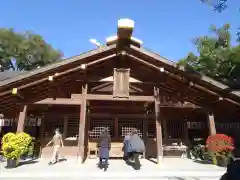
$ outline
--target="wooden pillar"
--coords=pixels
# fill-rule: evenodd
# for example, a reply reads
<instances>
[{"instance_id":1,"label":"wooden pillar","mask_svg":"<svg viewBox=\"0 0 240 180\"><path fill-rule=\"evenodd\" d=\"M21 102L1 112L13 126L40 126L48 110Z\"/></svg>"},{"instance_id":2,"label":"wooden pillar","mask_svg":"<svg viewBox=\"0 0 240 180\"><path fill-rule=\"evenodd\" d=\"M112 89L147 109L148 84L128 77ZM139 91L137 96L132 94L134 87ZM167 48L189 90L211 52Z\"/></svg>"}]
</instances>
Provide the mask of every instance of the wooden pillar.
<instances>
[{"instance_id":1,"label":"wooden pillar","mask_svg":"<svg viewBox=\"0 0 240 180\"><path fill-rule=\"evenodd\" d=\"M148 139L148 119L144 119L142 120L143 122L143 137L146 149L145 153L144 154L144 158L148 157L147 156L146 154L147 150L148 145L147 147Z\"/></svg>"},{"instance_id":2,"label":"wooden pillar","mask_svg":"<svg viewBox=\"0 0 240 180\"><path fill-rule=\"evenodd\" d=\"M68 116L66 113L64 116L64 124L63 133L63 137L64 139L67 138L68 124Z\"/></svg>"},{"instance_id":3,"label":"wooden pillar","mask_svg":"<svg viewBox=\"0 0 240 180\"><path fill-rule=\"evenodd\" d=\"M118 125L118 117L115 117L114 120L114 128L115 132L114 130L114 136L116 139L119 138Z\"/></svg>"},{"instance_id":4,"label":"wooden pillar","mask_svg":"<svg viewBox=\"0 0 240 180\"><path fill-rule=\"evenodd\" d=\"M44 141L45 133L45 121L46 121L44 117L41 119L40 132L40 137L41 145Z\"/></svg>"},{"instance_id":5,"label":"wooden pillar","mask_svg":"<svg viewBox=\"0 0 240 180\"><path fill-rule=\"evenodd\" d=\"M185 118L183 124L184 122L184 139L186 144L189 145L189 136L188 131L187 118Z\"/></svg>"},{"instance_id":6,"label":"wooden pillar","mask_svg":"<svg viewBox=\"0 0 240 180\"><path fill-rule=\"evenodd\" d=\"M40 140L39 138L40 142L40 152L39 156L42 157L42 150L45 146L46 145L45 134L45 126L46 122L45 113L41 118L40 133Z\"/></svg>"},{"instance_id":7,"label":"wooden pillar","mask_svg":"<svg viewBox=\"0 0 240 180\"><path fill-rule=\"evenodd\" d=\"M210 135L212 135L216 134L216 130L214 117L213 113L209 113L208 116L209 131Z\"/></svg>"},{"instance_id":8,"label":"wooden pillar","mask_svg":"<svg viewBox=\"0 0 240 180\"><path fill-rule=\"evenodd\" d=\"M27 105L24 105L19 114L18 120L17 131L18 132L23 132L24 130L24 125L26 117L27 111Z\"/></svg>"},{"instance_id":9,"label":"wooden pillar","mask_svg":"<svg viewBox=\"0 0 240 180\"><path fill-rule=\"evenodd\" d=\"M87 102L86 98L87 94L87 84L86 84L82 86L82 99L80 114L79 132L78 144L79 150L78 155L78 159L79 163L83 163L84 161L84 153L85 155L84 150L85 134L86 118Z\"/></svg>"},{"instance_id":10,"label":"wooden pillar","mask_svg":"<svg viewBox=\"0 0 240 180\"><path fill-rule=\"evenodd\" d=\"M168 134L167 123L167 119L166 118L164 119L162 125L163 123L163 133L164 141L165 143L168 139Z\"/></svg>"},{"instance_id":11,"label":"wooden pillar","mask_svg":"<svg viewBox=\"0 0 240 180\"><path fill-rule=\"evenodd\" d=\"M155 104L155 110L156 126L156 136L157 152L157 164L161 164L160 163L163 157L163 147L162 136L161 119L160 105L159 98L159 89L155 88L154 88Z\"/></svg>"}]
</instances>

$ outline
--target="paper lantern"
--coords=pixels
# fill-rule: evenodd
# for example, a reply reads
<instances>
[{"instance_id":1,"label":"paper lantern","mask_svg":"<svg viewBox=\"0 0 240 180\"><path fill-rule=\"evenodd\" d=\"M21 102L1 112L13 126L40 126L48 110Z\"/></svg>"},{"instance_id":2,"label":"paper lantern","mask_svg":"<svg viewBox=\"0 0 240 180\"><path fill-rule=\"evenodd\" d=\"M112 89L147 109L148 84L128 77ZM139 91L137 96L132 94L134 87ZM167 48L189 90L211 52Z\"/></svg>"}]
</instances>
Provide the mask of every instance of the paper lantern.
<instances>
[{"instance_id":1,"label":"paper lantern","mask_svg":"<svg viewBox=\"0 0 240 180\"><path fill-rule=\"evenodd\" d=\"M85 64L81 64L81 69L86 69L86 65Z\"/></svg>"},{"instance_id":2,"label":"paper lantern","mask_svg":"<svg viewBox=\"0 0 240 180\"><path fill-rule=\"evenodd\" d=\"M53 81L53 76L49 76L48 79L49 81Z\"/></svg>"},{"instance_id":3,"label":"paper lantern","mask_svg":"<svg viewBox=\"0 0 240 180\"><path fill-rule=\"evenodd\" d=\"M18 89L17 88L13 88L12 90L12 94L15 95L17 94Z\"/></svg>"}]
</instances>

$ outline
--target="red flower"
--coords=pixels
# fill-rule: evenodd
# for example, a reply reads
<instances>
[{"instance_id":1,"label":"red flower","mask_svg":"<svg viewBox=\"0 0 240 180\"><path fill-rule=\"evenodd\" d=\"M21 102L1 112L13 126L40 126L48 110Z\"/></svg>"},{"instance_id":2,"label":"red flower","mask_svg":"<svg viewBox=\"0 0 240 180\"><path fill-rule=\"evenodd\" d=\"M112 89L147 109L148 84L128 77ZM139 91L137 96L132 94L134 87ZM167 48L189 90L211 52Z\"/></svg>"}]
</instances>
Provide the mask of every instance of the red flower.
<instances>
[{"instance_id":1,"label":"red flower","mask_svg":"<svg viewBox=\"0 0 240 180\"><path fill-rule=\"evenodd\" d=\"M234 145L233 147L234 142L232 138L224 134L215 134L217 135L213 135L209 136L206 142L208 150L214 152L220 152L232 150L234 149Z\"/></svg>"}]
</instances>

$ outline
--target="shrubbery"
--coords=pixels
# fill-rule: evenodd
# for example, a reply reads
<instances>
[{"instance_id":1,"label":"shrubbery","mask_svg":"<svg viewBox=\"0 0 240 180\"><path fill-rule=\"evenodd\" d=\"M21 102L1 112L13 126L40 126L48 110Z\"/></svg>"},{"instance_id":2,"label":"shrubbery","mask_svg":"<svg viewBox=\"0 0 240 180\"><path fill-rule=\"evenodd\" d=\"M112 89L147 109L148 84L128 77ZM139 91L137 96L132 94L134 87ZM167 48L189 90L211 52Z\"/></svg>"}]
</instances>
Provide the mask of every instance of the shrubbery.
<instances>
[{"instance_id":1,"label":"shrubbery","mask_svg":"<svg viewBox=\"0 0 240 180\"><path fill-rule=\"evenodd\" d=\"M18 160L22 155L28 153L29 151L29 147L31 147L32 138L31 136L27 134L22 132L23 133L7 133L7 134L3 136L2 141L2 149L4 157L8 159Z\"/></svg>"}]
</instances>

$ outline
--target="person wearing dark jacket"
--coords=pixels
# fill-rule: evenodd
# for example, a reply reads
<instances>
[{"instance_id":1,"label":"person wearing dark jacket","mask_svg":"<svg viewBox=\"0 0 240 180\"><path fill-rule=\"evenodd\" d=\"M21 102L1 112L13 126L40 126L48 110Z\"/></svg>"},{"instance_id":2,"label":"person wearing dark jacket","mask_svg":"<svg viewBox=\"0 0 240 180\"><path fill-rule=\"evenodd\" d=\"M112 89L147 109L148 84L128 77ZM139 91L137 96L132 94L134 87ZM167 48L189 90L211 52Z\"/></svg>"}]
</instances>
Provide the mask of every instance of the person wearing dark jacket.
<instances>
[{"instance_id":1,"label":"person wearing dark jacket","mask_svg":"<svg viewBox=\"0 0 240 180\"><path fill-rule=\"evenodd\" d=\"M227 170L225 174L222 176L220 180L240 180L240 139L238 138L236 138L235 147L233 151L232 152L232 156L230 160L230 162L227 166Z\"/></svg>"},{"instance_id":2,"label":"person wearing dark jacket","mask_svg":"<svg viewBox=\"0 0 240 180\"><path fill-rule=\"evenodd\" d=\"M129 162L134 163L135 167L137 168L141 166L140 163L139 159L139 155L145 152L145 145L143 141L139 136L140 135L138 135L136 130L133 130L129 141Z\"/></svg>"},{"instance_id":3,"label":"person wearing dark jacket","mask_svg":"<svg viewBox=\"0 0 240 180\"><path fill-rule=\"evenodd\" d=\"M104 130L101 134L99 138L97 146L99 151L99 166L104 166L104 170L106 171L108 166L109 152L111 148L111 138L108 132L108 129L104 129ZM104 163L103 161L104 159Z\"/></svg>"}]
</instances>

